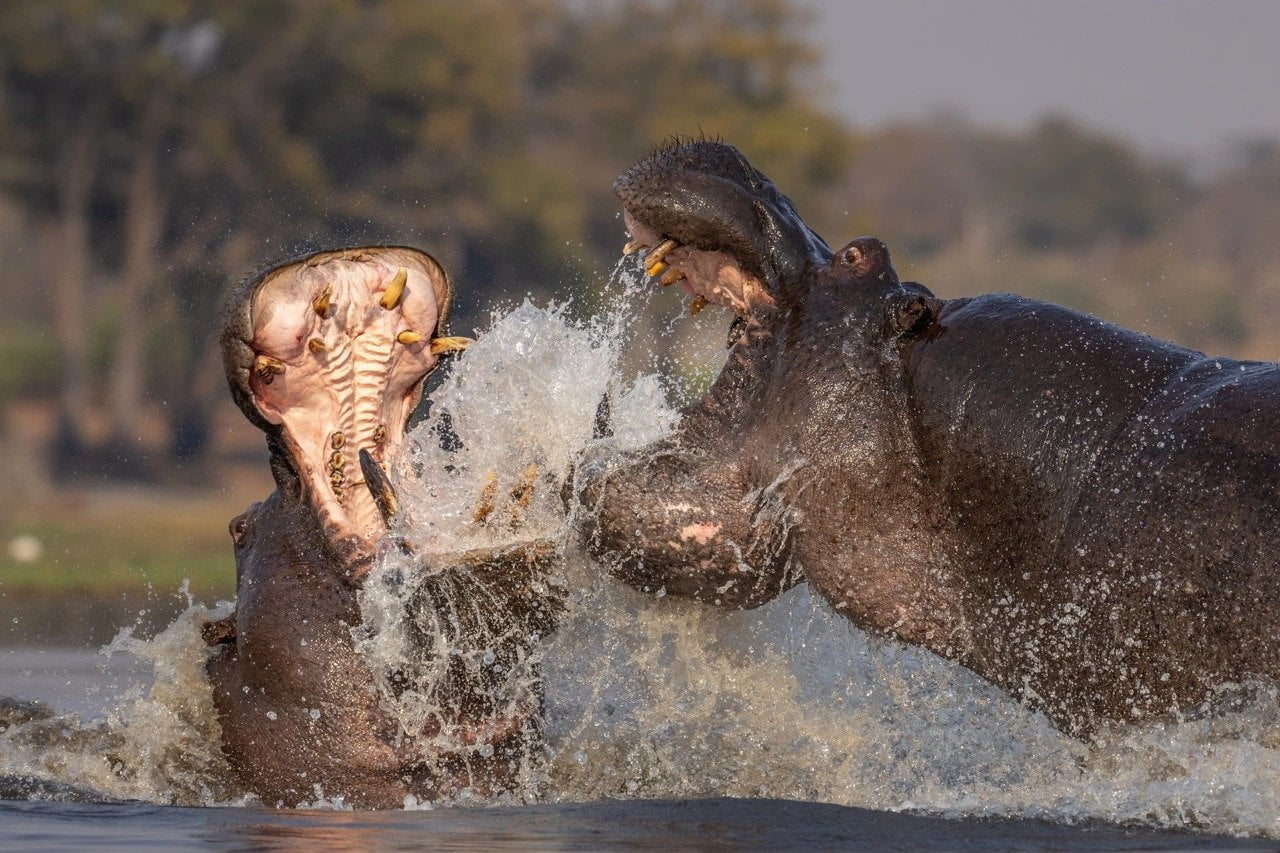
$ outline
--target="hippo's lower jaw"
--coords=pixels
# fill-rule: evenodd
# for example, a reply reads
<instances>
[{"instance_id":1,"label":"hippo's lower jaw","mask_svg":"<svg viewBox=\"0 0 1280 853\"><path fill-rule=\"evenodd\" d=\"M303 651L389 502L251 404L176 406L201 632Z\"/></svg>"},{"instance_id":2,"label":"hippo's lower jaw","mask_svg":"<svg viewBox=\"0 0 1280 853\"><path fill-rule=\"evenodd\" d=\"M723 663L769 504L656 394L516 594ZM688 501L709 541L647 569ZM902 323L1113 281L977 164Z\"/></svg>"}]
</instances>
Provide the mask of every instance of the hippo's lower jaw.
<instances>
[{"instance_id":1,"label":"hippo's lower jaw","mask_svg":"<svg viewBox=\"0 0 1280 853\"><path fill-rule=\"evenodd\" d=\"M335 555L355 582L369 569L375 543L385 530L384 513L393 510L386 491L372 491L366 469L375 475L398 451L409 415L420 399L423 378L435 367L441 354L465 346L465 339L434 336L447 315L452 288L444 270L429 256L406 248L373 248L326 252L275 268L238 289L226 309L222 342L232 394L246 415L273 439L273 468L283 489L297 489L312 508Z\"/></svg>"}]
</instances>

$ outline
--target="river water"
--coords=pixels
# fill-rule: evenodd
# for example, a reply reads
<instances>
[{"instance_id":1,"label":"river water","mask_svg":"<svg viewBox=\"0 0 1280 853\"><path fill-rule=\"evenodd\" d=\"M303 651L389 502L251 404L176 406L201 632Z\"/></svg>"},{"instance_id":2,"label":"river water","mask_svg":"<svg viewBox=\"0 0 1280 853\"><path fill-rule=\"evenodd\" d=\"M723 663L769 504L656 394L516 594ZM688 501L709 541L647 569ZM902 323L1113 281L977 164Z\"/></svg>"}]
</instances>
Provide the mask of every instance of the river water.
<instances>
[{"instance_id":1,"label":"river water","mask_svg":"<svg viewBox=\"0 0 1280 853\"><path fill-rule=\"evenodd\" d=\"M1280 838L1280 701L1264 690L1252 705L1228 716L1122 730L1091 746L1072 740L969 672L923 652L862 634L801 586L756 611L737 613L636 593L606 578L570 546L561 572L572 594L567 617L534 657L545 677L547 749L531 766L527 786L512 797L450 809L415 803L395 814L346 813L341 799L318 790L313 813L285 813L263 808L233 787L220 757L198 626L230 605L196 603L153 638L125 628L102 654L17 649L0 652L0 694L45 699L65 714L52 722L21 724L0 735L0 776L37 778L36 794L57 800L73 784L128 803L17 802L0 807L0 836L33 846L90 841L95 847L152 845L399 847L431 840L466 847L506 843L572 847L608 844L827 846L847 843L987 849L1092 846L1147 848L1225 843L1221 836ZM609 394L618 447L641 446L673 427L680 383L657 372L625 370L627 346L653 344L634 320L650 296L623 278L607 311L592 322L573 322L563 310L523 305L502 314L434 393L432 415L416 429L394 474L407 509L399 533L442 552L523 538L573 539L558 487L578 450L590 443L597 402ZM363 596L362 647L372 660L391 668L404 661L404 558L389 550ZM479 532L463 523L486 480L515 481L536 464L540 483L519 525ZM395 708L409 728L425 709L403 701ZM442 421L454 436L441 446Z\"/></svg>"}]
</instances>

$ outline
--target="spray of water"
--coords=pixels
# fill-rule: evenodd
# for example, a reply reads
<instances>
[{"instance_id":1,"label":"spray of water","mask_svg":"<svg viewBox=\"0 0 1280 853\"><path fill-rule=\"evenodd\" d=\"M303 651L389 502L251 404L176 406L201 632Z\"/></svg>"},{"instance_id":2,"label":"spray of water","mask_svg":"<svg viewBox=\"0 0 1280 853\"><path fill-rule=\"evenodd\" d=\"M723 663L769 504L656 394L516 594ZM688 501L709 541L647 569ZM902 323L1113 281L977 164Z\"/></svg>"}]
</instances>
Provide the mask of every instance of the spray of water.
<instances>
[{"instance_id":1,"label":"spray of water","mask_svg":"<svg viewBox=\"0 0 1280 853\"><path fill-rule=\"evenodd\" d=\"M0 775L48 780L100 793L104 798L131 799L187 805L238 802L241 798L220 751L220 729L215 715L211 687L203 670L209 653L200 633L203 623L229 616L233 606L223 601L215 609L192 603L171 625L149 640L136 637L132 628L123 629L102 651L104 656L129 655L144 663L151 676L125 693L100 719L86 722L71 713L16 724L0 736Z\"/></svg>"},{"instance_id":2,"label":"spray of water","mask_svg":"<svg viewBox=\"0 0 1280 853\"><path fill-rule=\"evenodd\" d=\"M431 415L413 433L393 473L406 511L396 534L421 549L415 558L389 546L362 600L361 648L387 677L382 696L410 732L449 701L438 689L442 675L421 652L425 636L473 666L492 668L507 647L500 625L466 641L413 595L425 563L463 551L549 541L565 546L550 579L568 598L555 630L524 638L524 657L508 661L495 687L495 706L523 707L545 696L541 744L523 769L519 798L561 802L616 797L775 796L889 809L919 809L949 814L1026 815L1069 821L1094 818L1280 837L1280 698L1262 688L1248 707L1212 719L1148 724L1088 745L1068 738L973 674L922 651L860 633L801 585L758 611L734 612L639 594L604 576L575 549L561 489L577 453L591 445L596 406L608 394L619 448L642 446L668 432L678 417L668 401L671 382L650 374L623 380L625 347L652 348L636 318L649 290L620 275L604 311L592 322L574 322L566 310L524 304L498 316L434 395ZM96 750L109 741L115 763L105 765L88 749L40 741L29 723L0 738L0 772L28 772L83 782L113 794L167 802L227 802L237 797L220 766L197 625L212 614L197 606L149 643L124 635L111 648L147 658L160 676L153 687L86 728ZM493 507L480 525L475 512L488 488ZM534 489L523 507L514 488L531 478Z\"/></svg>"}]
</instances>

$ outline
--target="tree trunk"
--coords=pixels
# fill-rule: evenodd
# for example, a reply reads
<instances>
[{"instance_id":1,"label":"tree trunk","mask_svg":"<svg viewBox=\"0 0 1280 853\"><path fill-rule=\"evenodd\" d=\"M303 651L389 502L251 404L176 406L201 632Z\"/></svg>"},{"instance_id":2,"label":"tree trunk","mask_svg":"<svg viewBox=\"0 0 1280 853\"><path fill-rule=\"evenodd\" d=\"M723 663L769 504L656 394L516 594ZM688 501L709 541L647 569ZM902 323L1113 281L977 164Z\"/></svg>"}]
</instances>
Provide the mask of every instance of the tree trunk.
<instances>
[{"instance_id":1,"label":"tree trunk","mask_svg":"<svg viewBox=\"0 0 1280 853\"><path fill-rule=\"evenodd\" d=\"M118 285L119 313L109 393L112 443L125 447L137 445L146 393L146 367L144 362L148 323L147 308L149 295L156 280L163 219L163 205L158 180L163 108L156 97L146 106L135 144L135 156L127 194L124 215L124 256Z\"/></svg>"},{"instance_id":2,"label":"tree trunk","mask_svg":"<svg viewBox=\"0 0 1280 853\"><path fill-rule=\"evenodd\" d=\"M62 133L63 143L55 178L57 190L56 238L52 257L55 328L62 360L62 379L59 401L58 433L54 450L55 460L71 460L80 455L85 448L90 400L89 378L87 300L91 261L89 206L95 172L94 121L86 114L77 121L68 122Z\"/></svg>"}]
</instances>

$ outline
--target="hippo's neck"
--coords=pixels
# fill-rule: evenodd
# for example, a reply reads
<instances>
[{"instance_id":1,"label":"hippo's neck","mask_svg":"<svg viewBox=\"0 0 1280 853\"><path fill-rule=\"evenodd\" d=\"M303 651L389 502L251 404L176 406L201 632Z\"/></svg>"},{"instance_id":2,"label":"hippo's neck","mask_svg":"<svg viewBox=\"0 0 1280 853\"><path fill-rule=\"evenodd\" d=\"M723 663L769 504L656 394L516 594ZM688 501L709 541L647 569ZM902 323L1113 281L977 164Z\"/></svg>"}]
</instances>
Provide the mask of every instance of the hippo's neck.
<instances>
[{"instance_id":1,"label":"hippo's neck","mask_svg":"<svg viewBox=\"0 0 1280 853\"><path fill-rule=\"evenodd\" d=\"M923 464L965 540L965 564L961 568L968 596L976 596L975 605L1005 596L1017 577L1050 569L1079 495L1117 434L1152 397L1199 354L1057 306L1003 293L946 303L936 328L907 352L907 368L913 419Z\"/></svg>"},{"instance_id":2,"label":"hippo's neck","mask_svg":"<svg viewBox=\"0 0 1280 853\"><path fill-rule=\"evenodd\" d=\"M812 587L859 627L922 646L948 658L962 657L969 647L951 573L952 538L949 517L940 510L932 484L922 466L912 424L904 362L880 340L878 328L867 330L851 325L847 293L834 288L822 290L776 327L777 366L769 375L766 395L760 406L762 421L741 450L753 460L771 459L772 466L756 463L758 486L783 478L800 526L795 553Z\"/></svg>"},{"instance_id":3,"label":"hippo's neck","mask_svg":"<svg viewBox=\"0 0 1280 853\"><path fill-rule=\"evenodd\" d=\"M705 445L709 437L720 437L732 442L750 420L759 413L777 355L774 343L778 332L779 317L773 312L742 317L735 331L736 340L729 347L726 364L707 393L684 411L681 423L681 436L695 444Z\"/></svg>"}]
</instances>

